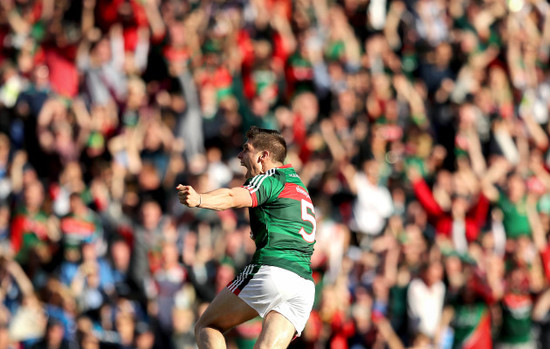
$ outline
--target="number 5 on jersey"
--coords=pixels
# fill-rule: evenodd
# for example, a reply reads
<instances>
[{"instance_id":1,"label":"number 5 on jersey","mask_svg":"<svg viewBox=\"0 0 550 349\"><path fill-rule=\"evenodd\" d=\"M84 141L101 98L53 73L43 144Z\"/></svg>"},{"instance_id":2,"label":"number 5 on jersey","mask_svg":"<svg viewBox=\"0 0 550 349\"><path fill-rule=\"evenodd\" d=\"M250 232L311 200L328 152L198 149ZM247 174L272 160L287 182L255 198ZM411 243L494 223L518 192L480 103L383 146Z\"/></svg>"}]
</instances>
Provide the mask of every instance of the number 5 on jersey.
<instances>
[{"instance_id":1,"label":"number 5 on jersey","mask_svg":"<svg viewBox=\"0 0 550 349\"><path fill-rule=\"evenodd\" d=\"M303 221L311 222L312 228L311 233L307 233L303 227L300 229L300 233L304 240L309 243L313 243L315 241L316 225L316 221L314 215L314 207L312 203L301 198L301 217Z\"/></svg>"}]
</instances>

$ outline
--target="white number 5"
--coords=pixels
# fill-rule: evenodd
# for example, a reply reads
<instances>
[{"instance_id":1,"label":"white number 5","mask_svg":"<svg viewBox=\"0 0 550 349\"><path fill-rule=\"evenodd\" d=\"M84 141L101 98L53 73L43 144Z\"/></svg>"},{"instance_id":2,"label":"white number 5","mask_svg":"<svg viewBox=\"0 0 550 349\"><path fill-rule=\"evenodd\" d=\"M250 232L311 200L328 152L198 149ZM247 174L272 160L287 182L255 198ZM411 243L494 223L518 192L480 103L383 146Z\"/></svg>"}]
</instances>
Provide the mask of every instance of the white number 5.
<instances>
[{"instance_id":1,"label":"white number 5","mask_svg":"<svg viewBox=\"0 0 550 349\"><path fill-rule=\"evenodd\" d=\"M301 216L302 220L310 222L312 225L312 230L310 234L306 232L303 227L300 229L300 233L303 238L306 242L311 243L315 241L316 225L316 221L314 215L313 217L314 211L314 207L312 203L302 199L301 202ZM308 211L308 208L311 212L311 215Z\"/></svg>"}]
</instances>

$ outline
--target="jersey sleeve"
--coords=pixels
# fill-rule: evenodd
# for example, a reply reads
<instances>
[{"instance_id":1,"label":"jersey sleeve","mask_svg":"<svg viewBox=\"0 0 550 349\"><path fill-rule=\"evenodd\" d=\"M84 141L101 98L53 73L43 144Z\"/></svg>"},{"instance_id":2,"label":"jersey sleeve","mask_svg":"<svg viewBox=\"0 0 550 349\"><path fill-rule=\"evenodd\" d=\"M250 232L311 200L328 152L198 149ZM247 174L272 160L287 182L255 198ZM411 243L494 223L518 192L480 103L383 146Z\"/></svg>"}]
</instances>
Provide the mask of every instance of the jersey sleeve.
<instances>
[{"instance_id":1,"label":"jersey sleeve","mask_svg":"<svg viewBox=\"0 0 550 349\"><path fill-rule=\"evenodd\" d=\"M243 186L246 189L250 192L252 200L252 207L256 207L266 203L272 202L273 200L277 198L284 186L284 184L279 180L279 176L276 176L273 171L268 173L256 176L247 180Z\"/></svg>"}]
</instances>

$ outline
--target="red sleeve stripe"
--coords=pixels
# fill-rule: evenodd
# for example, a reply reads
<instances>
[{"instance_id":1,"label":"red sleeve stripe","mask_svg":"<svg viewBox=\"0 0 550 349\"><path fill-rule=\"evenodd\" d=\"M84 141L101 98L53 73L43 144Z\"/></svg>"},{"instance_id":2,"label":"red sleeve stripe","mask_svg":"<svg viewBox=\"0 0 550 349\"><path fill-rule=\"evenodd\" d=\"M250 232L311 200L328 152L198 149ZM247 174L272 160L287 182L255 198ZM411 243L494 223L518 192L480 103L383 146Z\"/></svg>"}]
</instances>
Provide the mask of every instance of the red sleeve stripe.
<instances>
[{"instance_id":1,"label":"red sleeve stripe","mask_svg":"<svg viewBox=\"0 0 550 349\"><path fill-rule=\"evenodd\" d=\"M252 207L254 207L258 206L257 196L256 193L252 192L251 193L252 203Z\"/></svg>"},{"instance_id":2,"label":"red sleeve stripe","mask_svg":"<svg viewBox=\"0 0 550 349\"><path fill-rule=\"evenodd\" d=\"M252 192L252 189L247 185L248 186L243 186L243 188L247 189L249 192L251 196L252 202L252 207L254 207L258 206L257 196L255 192Z\"/></svg>"}]
</instances>

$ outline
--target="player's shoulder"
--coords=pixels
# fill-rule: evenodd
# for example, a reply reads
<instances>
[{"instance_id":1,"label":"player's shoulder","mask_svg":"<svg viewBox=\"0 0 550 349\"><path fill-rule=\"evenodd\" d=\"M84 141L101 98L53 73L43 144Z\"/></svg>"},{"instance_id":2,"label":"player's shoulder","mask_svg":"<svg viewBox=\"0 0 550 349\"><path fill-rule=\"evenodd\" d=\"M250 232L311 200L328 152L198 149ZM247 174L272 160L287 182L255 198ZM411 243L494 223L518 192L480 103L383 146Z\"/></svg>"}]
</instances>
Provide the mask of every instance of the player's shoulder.
<instances>
[{"instance_id":1,"label":"player's shoulder","mask_svg":"<svg viewBox=\"0 0 550 349\"><path fill-rule=\"evenodd\" d=\"M295 181L301 182L301 180L299 176L294 169L294 168L289 165L285 165L285 166L272 169L275 170L273 176L274 179L285 183L288 182L297 182Z\"/></svg>"},{"instance_id":2,"label":"player's shoulder","mask_svg":"<svg viewBox=\"0 0 550 349\"><path fill-rule=\"evenodd\" d=\"M258 186L262 183L267 183L280 182L284 183L298 180L300 182L300 178L293 168L287 165L288 166L273 168L269 170L262 174L257 175L247 180L245 184Z\"/></svg>"},{"instance_id":3,"label":"player's shoulder","mask_svg":"<svg viewBox=\"0 0 550 349\"><path fill-rule=\"evenodd\" d=\"M245 187L249 188L260 187L263 183L268 183L272 180L277 176L275 167L265 172L266 173L259 174L251 178L247 179L244 185Z\"/></svg>"},{"instance_id":4,"label":"player's shoulder","mask_svg":"<svg viewBox=\"0 0 550 349\"><path fill-rule=\"evenodd\" d=\"M292 183L304 186L300 177L297 173L294 168L288 165L280 168L277 168L277 172L284 181L286 183Z\"/></svg>"}]
</instances>

